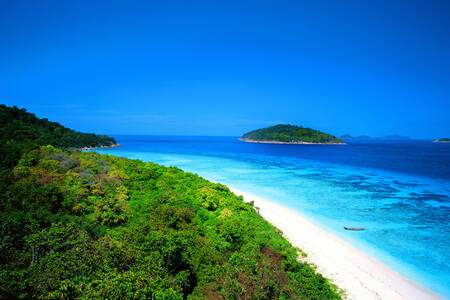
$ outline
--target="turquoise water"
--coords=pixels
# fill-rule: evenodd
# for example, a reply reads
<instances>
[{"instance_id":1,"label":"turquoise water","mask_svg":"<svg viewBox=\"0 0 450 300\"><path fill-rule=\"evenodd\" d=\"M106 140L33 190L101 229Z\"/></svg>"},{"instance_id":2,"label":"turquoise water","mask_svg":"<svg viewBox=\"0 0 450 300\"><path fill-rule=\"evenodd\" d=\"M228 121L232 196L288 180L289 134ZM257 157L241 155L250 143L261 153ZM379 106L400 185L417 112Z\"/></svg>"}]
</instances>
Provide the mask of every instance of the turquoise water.
<instances>
[{"instance_id":1,"label":"turquoise water","mask_svg":"<svg viewBox=\"0 0 450 300\"><path fill-rule=\"evenodd\" d=\"M449 227L450 205L450 149L449 145L433 144L428 141L400 142L359 142L345 146L275 145L240 143L236 138L214 137L179 137L117 136L118 141L123 147L98 150L98 152L150 161L169 166L176 166L186 171L193 172L207 179L220 182L262 197L297 211L314 223L388 265L403 275L446 297L450 297ZM343 226L366 227L366 231L352 232L344 230Z\"/></svg>"}]
</instances>

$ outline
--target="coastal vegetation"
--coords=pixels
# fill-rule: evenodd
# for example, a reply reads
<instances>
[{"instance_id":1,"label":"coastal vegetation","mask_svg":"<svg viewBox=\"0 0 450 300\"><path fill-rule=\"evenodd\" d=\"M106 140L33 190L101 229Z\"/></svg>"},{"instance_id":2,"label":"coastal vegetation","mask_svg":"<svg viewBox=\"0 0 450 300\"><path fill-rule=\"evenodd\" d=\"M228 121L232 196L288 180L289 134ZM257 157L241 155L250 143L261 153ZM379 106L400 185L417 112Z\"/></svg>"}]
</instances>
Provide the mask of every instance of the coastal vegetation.
<instances>
[{"instance_id":1,"label":"coastal vegetation","mask_svg":"<svg viewBox=\"0 0 450 300\"><path fill-rule=\"evenodd\" d=\"M81 133L65 127L56 122L52 122L46 119L41 119L23 109L15 107L8 107L4 105L0 105L0 143L2 146L0 150L1 166L7 166L12 167L17 161L20 155L40 145L51 145L59 147L76 148L104 146L110 146L116 144L115 139L108 136L89 133Z\"/></svg>"},{"instance_id":2,"label":"coastal vegetation","mask_svg":"<svg viewBox=\"0 0 450 300\"><path fill-rule=\"evenodd\" d=\"M329 134L321 132L317 130L306 128L300 126L279 124L274 126L255 130L244 134L241 139L242 140L250 142L285 143L297 144L306 143L329 144L341 144L345 143L341 139Z\"/></svg>"},{"instance_id":3,"label":"coastal vegetation","mask_svg":"<svg viewBox=\"0 0 450 300\"><path fill-rule=\"evenodd\" d=\"M9 127L18 134L2 132L1 153L11 152L11 157L20 157L2 166L2 181L0 187L0 215L1 229L0 252L0 298L98 299L307 299L340 299L337 289L306 263L298 260L299 251L282 237L282 233L262 218L252 203L246 203L222 184L212 183L194 174L170 167L93 152L81 152L72 148L78 147L77 138L83 135L75 132L64 140L67 146L61 144L62 138L57 129L47 130L43 124L56 124L45 120L25 119L26 111L2 107L2 114L11 122L23 122ZM30 140L25 131L32 131L34 142ZM116 141L103 139L106 146Z\"/></svg>"}]
</instances>

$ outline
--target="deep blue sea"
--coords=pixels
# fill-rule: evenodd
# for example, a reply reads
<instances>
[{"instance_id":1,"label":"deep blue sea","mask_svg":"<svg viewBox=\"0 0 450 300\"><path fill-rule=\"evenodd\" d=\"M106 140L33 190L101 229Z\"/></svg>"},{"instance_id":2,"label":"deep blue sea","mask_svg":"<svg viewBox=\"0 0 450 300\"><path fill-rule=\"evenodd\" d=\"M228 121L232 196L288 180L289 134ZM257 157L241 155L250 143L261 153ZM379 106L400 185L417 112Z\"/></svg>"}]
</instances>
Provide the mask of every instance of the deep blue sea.
<instances>
[{"instance_id":1,"label":"deep blue sea","mask_svg":"<svg viewBox=\"0 0 450 300\"><path fill-rule=\"evenodd\" d=\"M386 264L401 274L450 299L450 143L433 143L427 140L389 141L347 141L348 145L289 145L244 143L233 137L142 136L115 136L122 147L98 150L98 152L150 161L169 166L176 166L186 171L193 172L207 179L220 182L262 197L297 211L312 222ZM343 226L366 227L366 231L356 232L343 230Z\"/></svg>"}]
</instances>

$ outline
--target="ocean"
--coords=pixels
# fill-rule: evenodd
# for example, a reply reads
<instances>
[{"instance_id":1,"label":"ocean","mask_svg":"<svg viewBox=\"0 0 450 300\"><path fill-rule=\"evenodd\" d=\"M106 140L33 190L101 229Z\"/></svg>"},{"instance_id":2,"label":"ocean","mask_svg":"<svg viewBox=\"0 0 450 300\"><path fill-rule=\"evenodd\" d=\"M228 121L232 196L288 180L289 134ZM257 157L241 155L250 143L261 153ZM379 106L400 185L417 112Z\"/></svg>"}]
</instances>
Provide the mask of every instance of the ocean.
<instances>
[{"instance_id":1,"label":"ocean","mask_svg":"<svg viewBox=\"0 0 450 300\"><path fill-rule=\"evenodd\" d=\"M312 222L387 265L403 275L449 299L450 296L450 143L433 143L428 140L385 141L379 140L348 140L346 145L290 145L245 143L234 137L162 136L115 136L122 147L96 150L97 152L154 162L168 166L176 166L186 171L196 173L207 179L225 184L264 198L296 211ZM364 231L345 231L343 227L366 227Z\"/></svg>"}]
</instances>

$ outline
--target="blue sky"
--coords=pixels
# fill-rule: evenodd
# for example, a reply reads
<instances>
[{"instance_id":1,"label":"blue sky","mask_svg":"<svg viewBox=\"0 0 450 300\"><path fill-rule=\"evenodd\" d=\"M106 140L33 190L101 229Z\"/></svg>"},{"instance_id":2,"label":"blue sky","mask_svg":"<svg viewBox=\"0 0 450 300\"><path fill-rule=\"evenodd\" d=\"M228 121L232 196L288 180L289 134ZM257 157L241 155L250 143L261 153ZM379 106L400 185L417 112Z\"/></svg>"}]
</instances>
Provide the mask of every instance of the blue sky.
<instances>
[{"instance_id":1,"label":"blue sky","mask_svg":"<svg viewBox=\"0 0 450 300\"><path fill-rule=\"evenodd\" d=\"M239 135L249 130L278 123L291 123L318 129L338 135L345 134L382 136L394 133L421 138L432 138L450 135L450 2L444 1L317 1L69 1L1 1L0 9L0 103L15 105L80 131L119 134Z\"/></svg>"}]
</instances>

